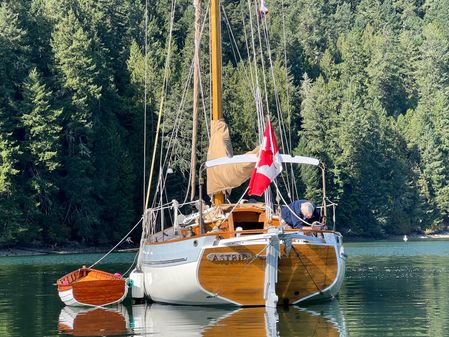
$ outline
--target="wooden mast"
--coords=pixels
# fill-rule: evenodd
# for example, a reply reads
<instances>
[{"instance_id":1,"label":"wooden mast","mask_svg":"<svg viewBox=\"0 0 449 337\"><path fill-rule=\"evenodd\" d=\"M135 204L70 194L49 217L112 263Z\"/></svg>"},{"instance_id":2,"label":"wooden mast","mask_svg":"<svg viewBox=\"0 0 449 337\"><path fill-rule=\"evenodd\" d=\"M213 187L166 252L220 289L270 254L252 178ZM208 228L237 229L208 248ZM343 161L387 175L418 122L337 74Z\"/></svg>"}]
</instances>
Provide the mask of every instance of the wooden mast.
<instances>
[{"instance_id":1,"label":"wooden mast","mask_svg":"<svg viewBox=\"0 0 449 337\"><path fill-rule=\"evenodd\" d=\"M198 113L199 83L199 74L200 60L199 56L200 50L201 26L201 0L194 0L195 14L195 40L194 63L194 74L193 97L193 114L192 137L191 162L191 200L193 200L195 196L196 182L196 170L197 158L196 154L197 140L198 118Z\"/></svg>"},{"instance_id":2,"label":"wooden mast","mask_svg":"<svg viewBox=\"0 0 449 337\"><path fill-rule=\"evenodd\" d=\"M211 0L210 9L210 17L211 61L212 92L212 120L217 121L222 119L222 62L221 39L221 27L220 4L220 0ZM216 206L224 203L224 194L221 191L213 196L213 202Z\"/></svg>"}]
</instances>

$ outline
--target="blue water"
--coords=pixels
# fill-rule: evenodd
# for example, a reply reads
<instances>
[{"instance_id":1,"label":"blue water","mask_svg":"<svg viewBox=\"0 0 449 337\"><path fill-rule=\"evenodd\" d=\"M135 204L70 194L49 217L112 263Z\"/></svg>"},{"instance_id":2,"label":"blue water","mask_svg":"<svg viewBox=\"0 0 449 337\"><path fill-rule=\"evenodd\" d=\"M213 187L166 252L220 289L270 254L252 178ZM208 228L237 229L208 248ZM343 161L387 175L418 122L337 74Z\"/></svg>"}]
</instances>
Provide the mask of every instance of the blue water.
<instances>
[{"instance_id":1,"label":"blue water","mask_svg":"<svg viewBox=\"0 0 449 337\"><path fill-rule=\"evenodd\" d=\"M345 244L348 261L346 278L338 300L301 307L279 308L273 311L262 308L235 309L173 306L156 304L133 305L128 298L122 306L106 310L76 309L65 307L59 300L54 283L60 276L82 265L89 265L98 260L103 254L80 254L15 257L0 257L0 337L19 336L66 336L70 335L107 336L314 336L449 336L449 240L418 240L414 241L377 241ZM135 256L132 252L112 254L98 268L113 272L125 273Z\"/></svg>"}]
</instances>

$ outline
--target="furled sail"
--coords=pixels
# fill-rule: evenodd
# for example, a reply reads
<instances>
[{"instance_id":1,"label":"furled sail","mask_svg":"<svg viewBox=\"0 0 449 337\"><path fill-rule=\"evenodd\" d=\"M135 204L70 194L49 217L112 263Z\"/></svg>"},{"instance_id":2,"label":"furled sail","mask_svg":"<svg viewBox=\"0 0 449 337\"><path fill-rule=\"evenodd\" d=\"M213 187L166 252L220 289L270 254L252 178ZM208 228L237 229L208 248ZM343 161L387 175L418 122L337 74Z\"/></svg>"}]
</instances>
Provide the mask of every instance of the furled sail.
<instances>
[{"instance_id":1,"label":"furled sail","mask_svg":"<svg viewBox=\"0 0 449 337\"><path fill-rule=\"evenodd\" d=\"M231 189L239 186L250 178L255 165L254 161L249 163L230 164L212 167L207 169L207 194L211 195L218 192L230 192ZM217 121L213 120L211 126L211 139L207 156L207 161L223 157L232 157L233 153L231 141L227 124L222 120ZM258 154L258 148L257 148L247 153L250 154Z\"/></svg>"}]
</instances>

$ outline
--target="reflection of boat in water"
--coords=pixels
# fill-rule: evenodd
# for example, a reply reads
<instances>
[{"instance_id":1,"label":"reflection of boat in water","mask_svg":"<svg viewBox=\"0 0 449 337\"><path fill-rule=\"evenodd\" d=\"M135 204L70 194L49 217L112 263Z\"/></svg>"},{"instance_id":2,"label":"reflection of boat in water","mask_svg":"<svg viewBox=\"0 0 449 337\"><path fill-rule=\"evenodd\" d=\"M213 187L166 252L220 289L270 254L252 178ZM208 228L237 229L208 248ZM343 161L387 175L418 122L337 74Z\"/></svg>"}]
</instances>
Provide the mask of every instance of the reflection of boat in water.
<instances>
[{"instance_id":1,"label":"reflection of boat in water","mask_svg":"<svg viewBox=\"0 0 449 337\"><path fill-rule=\"evenodd\" d=\"M159 304L133 306L134 332L136 336L154 335L159 336L240 336L244 337L261 336L314 336L318 337L331 336L347 336L345 322L337 300L332 302L314 305L306 309L295 306L274 308L264 307L254 307L234 309L229 307L176 306Z\"/></svg>"},{"instance_id":2,"label":"reflection of boat in water","mask_svg":"<svg viewBox=\"0 0 449 337\"><path fill-rule=\"evenodd\" d=\"M299 331L301 336L318 336L322 337L327 336L336 336L343 337L348 336L346 328L345 319L337 300L326 303L318 304L304 308L295 307L291 308L286 308L279 312L279 322L278 335L283 336L297 336Z\"/></svg>"},{"instance_id":3,"label":"reflection of boat in water","mask_svg":"<svg viewBox=\"0 0 449 337\"><path fill-rule=\"evenodd\" d=\"M121 335L130 333L130 324L127 308L121 304L116 307L104 308L87 308L66 306L61 310L58 323L58 331L61 333L77 336L108 336Z\"/></svg>"}]
</instances>

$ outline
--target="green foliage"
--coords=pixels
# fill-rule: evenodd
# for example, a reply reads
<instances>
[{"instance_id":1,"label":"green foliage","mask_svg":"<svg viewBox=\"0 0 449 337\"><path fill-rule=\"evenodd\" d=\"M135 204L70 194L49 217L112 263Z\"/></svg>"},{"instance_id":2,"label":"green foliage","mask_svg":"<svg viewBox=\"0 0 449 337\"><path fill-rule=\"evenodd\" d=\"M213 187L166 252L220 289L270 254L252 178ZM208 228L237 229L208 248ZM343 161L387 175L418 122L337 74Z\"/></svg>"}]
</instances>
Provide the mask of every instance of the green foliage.
<instances>
[{"instance_id":1,"label":"green foliage","mask_svg":"<svg viewBox=\"0 0 449 337\"><path fill-rule=\"evenodd\" d=\"M239 1L225 1L223 17L232 27L222 24L223 60L223 115L229 124L235 153L244 153L258 144L255 93L255 77L257 72L264 114L270 116L274 123L281 152L318 157L326 165L328 196L338 202L337 225L344 233L376 237L415 231L446 229L449 223L449 99L449 54L448 1L368 0L353 1L339 0L273 0L268 2L270 12L265 19L258 21L253 7L248 14L248 3ZM191 68L193 53L193 8L189 0L177 1L172 41L168 42L170 7L166 2L151 0L149 4L146 58L144 47L144 2L137 0L6 0L0 4L0 243L40 241L51 243L75 240L91 244L107 244L120 238L142 213L143 107L147 110L146 165L148 169L160 103L163 98L162 134L157 151L158 166L174 168L175 174L168 176L165 188L171 198L183 199L189 175L192 101ZM298 173L287 166L278 182L281 187L289 190L289 198L306 197L318 202L321 191L321 175L318 169L302 168ZM202 92L204 101L200 105L200 116L208 114L210 84L205 74L209 72L207 19L201 49ZM200 117L198 152L199 162L204 162L207 150L207 123ZM169 68L165 73L165 58L168 48L171 52ZM144 83L148 87L146 103L144 97ZM295 179L289 180L286 173L294 173ZM270 45L263 41L264 36L270 37ZM168 84L162 89L164 75ZM253 56L253 45L259 52Z\"/></svg>"},{"instance_id":2,"label":"green foliage","mask_svg":"<svg viewBox=\"0 0 449 337\"><path fill-rule=\"evenodd\" d=\"M24 82L22 89L23 99L20 104L21 120L24 136L21 146L22 150L21 167L22 177L22 185L25 191L24 203L25 207L27 233L21 233L21 239L39 239L57 241L66 233L65 227L58 224L61 209L58 201L59 185L57 173L61 166L61 120L62 110L53 108L52 95L43 82L37 70L33 68Z\"/></svg>"}]
</instances>

